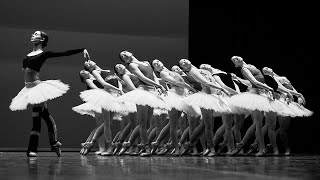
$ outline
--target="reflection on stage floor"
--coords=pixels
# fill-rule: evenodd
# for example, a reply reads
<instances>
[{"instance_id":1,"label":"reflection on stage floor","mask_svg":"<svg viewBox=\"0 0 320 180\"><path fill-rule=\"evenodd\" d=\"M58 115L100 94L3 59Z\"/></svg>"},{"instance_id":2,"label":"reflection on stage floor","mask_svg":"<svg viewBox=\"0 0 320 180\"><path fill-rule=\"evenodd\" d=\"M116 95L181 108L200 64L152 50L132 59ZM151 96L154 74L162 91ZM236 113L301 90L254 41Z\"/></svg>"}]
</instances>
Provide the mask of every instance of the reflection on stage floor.
<instances>
[{"instance_id":1,"label":"reflection on stage floor","mask_svg":"<svg viewBox=\"0 0 320 180\"><path fill-rule=\"evenodd\" d=\"M106 157L94 155L94 152L84 157L77 152L64 152L60 158L51 152L39 152L37 157L30 158L26 156L24 152L2 152L0 155L0 175L1 179L43 179L47 178L52 179L145 179L181 179L186 180L190 179L194 180L203 179L252 179L256 180L263 179L320 179L320 155L303 155L271 157L210 157L172 157L166 156L162 157L158 156L148 157L116 156Z\"/></svg>"}]
</instances>

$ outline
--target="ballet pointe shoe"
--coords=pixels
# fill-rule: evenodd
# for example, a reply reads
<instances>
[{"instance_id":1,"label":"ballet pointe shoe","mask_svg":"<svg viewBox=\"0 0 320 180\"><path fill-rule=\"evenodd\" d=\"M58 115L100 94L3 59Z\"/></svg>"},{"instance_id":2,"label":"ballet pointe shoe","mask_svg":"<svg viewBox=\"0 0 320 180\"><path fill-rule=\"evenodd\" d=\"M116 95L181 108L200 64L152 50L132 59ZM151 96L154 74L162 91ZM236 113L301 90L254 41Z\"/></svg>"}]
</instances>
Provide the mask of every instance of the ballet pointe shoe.
<instances>
[{"instance_id":1,"label":"ballet pointe shoe","mask_svg":"<svg viewBox=\"0 0 320 180\"><path fill-rule=\"evenodd\" d=\"M114 149L113 145L112 145L108 147L107 151L102 152L101 155L102 156L112 156L114 151Z\"/></svg>"},{"instance_id":2,"label":"ballet pointe shoe","mask_svg":"<svg viewBox=\"0 0 320 180\"><path fill-rule=\"evenodd\" d=\"M215 153L218 155L222 153L226 147L226 144L222 143L221 142L218 146L218 151Z\"/></svg>"},{"instance_id":3,"label":"ballet pointe shoe","mask_svg":"<svg viewBox=\"0 0 320 180\"><path fill-rule=\"evenodd\" d=\"M37 153L35 152L30 152L26 155L29 157L37 157Z\"/></svg>"},{"instance_id":4,"label":"ballet pointe shoe","mask_svg":"<svg viewBox=\"0 0 320 180\"><path fill-rule=\"evenodd\" d=\"M231 155L236 155L243 149L244 145L244 144L240 142L241 143L237 143L235 148L234 149L231 153Z\"/></svg>"},{"instance_id":5,"label":"ballet pointe shoe","mask_svg":"<svg viewBox=\"0 0 320 180\"><path fill-rule=\"evenodd\" d=\"M118 154L120 156L124 154L129 148L131 145L131 143L129 142L124 142L122 145L122 147Z\"/></svg>"},{"instance_id":6,"label":"ballet pointe shoe","mask_svg":"<svg viewBox=\"0 0 320 180\"><path fill-rule=\"evenodd\" d=\"M244 154L247 155L247 156L252 154L253 152L257 152L258 150L258 144L251 144L248 151Z\"/></svg>"},{"instance_id":7,"label":"ballet pointe shoe","mask_svg":"<svg viewBox=\"0 0 320 180\"><path fill-rule=\"evenodd\" d=\"M210 151L207 155L208 157L212 157L217 155L217 154L214 148L213 147L209 149Z\"/></svg>"},{"instance_id":8,"label":"ballet pointe shoe","mask_svg":"<svg viewBox=\"0 0 320 180\"><path fill-rule=\"evenodd\" d=\"M195 146L195 144L191 144L190 142L186 142L183 146L183 150L181 152L180 156L182 156L188 154Z\"/></svg>"},{"instance_id":9,"label":"ballet pointe shoe","mask_svg":"<svg viewBox=\"0 0 320 180\"><path fill-rule=\"evenodd\" d=\"M61 146L62 146L61 142L57 141L55 144L51 145L51 151L55 152L59 158L61 155Z\"/></svg>"},{"instance_id":10,"label":"ballet pointe shoe","mask_svg":"<svg viewBox=\"0 0 320 180\"><path fill-rule=\"evenodd\" d=\"M151 152L150 146L147 144L148 145L143 145L145 146L141 149L140 154L141 157L147 157L152 155Z\"/></svg>"},{"instance_id":11,"label":"ballet pointe shoe","mask_svg":"<svg viewBox=\"0 0 320 180\"><path fill-rule=\"evenodd\" d=\"M286 149L285 153L283 154L286 156L292 155L291 154L291 150L290 149Z\"/></svg>"},{"instance_id":12,"label":"ballet pointe shoe","mask_svg":"<svg viewBox=\"0 0 320 180\"><path fill-rule=\"evenodd\" d=\"M159 143L155 142L152 142L151 145L151 154L155 154L155 153L157 150L159 146Z\"/></svg>"},{"instance_id":13,"label":"ballet pointe shoe","mask_svg":"<svg viewBox=\"0 0 320 180\"><path fill-rule=\"evenodd\" d=\"M93 142L88 142L84 143L85 150L82 155L87 155L93 147L94 146Z\"/></svg>"},{"instance_id":14,"label":"ballet pointe shoe","mask_svg":"<svg viewBox=\"0 0 320 180\"><path fill-rule=\"evenodd\" d=\"M138 149L137 145L132 145L131 147L130 145L129 154L131 156L138 156L139 154L139 147Z\"/></svg>"},{"instance_id":15,"label":"ballet pointe shoe","mask_svg":"<svg viewBox=\"0 0 320 180\"><path fill-rule=\"evenodd\" d=\"M113 153L113 155L115 155L120 151L122 147L122 143L118 142L117 141L114 145L115 147Z\"/></svg>"},{"instance_id":16,"label":"ballet pointe shoe","mask_svg":"<svg viewBox=\"0 0 320 180\"><path fill-rule=\"evenodd\" d=\"M258 152L258 153L255 154L256 157L260 157L265 155L267 152L266 148L265 150L264 148L263 150Z\"/></svg>"}]
</instances>

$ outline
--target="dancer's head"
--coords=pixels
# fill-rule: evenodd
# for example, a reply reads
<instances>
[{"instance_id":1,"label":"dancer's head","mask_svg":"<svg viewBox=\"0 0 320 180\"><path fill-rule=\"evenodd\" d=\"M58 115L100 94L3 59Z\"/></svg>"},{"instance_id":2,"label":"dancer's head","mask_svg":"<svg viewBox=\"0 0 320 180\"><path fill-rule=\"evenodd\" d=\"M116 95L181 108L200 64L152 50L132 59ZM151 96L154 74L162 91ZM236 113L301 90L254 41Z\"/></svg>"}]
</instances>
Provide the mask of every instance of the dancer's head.
<instances>
[{"instance_id":1,"label":"dancer's head","mask_svg":"<svg viewBox=\"0 0 320 180\"><path fill-rule=\"evenodd\" d=\"M116 64L114 67L114 69L117 75L121 76L125 74L126 70L126 67L122 64Z\"/></svg>"},{"instance_id":2,"label":"dancer's head","mask_svg":"<svg viewBox=\"0 0 320 180\"><path fill-rule=\"evenodd\" d=\"M179 65L183 71L190 71L192 66L191 62L187 59L182 59L179 61Z\"/></svg>"},{"instance_id":3,"label":"dancer's head","mask_svg":"<svg viewBox=\"0 0 320 180\"><path fill-rule=\"evenodd\" d=\"M183 72L178 65L173 65L175 66L172 66L171 70L179 74L182 74Z\"/></svg>"},{"instance_id":4,"label":"dancer's head","mask_svg":"<svg viewBox=\"0 0 320 180\"><path fill-rule=\"evenodd\" d=\"M97 68L97 66L95 62L90 60L86 60L88 61L85 61L84 65L84 69L90 72Z\"/></svg>"},{"instance_id":5,"label":"dancer's head","mask_svg":"<svg viewBox=\"0 0 320 180\"><path fill-rule=\"evenodd\" d=\"M47 34L45 32L41 31L35 31L31 36L31 42L35 44L35 45L39 45L41 44L43 48L47 46L48 40L49 39Z\"/></svg>"},{"instance_id":6,"label":"dancer's head","mask_svg":"<svg viewBox=\"0 0 320 180\"><path fill-rule=\"evenodd\" d=\"M163 70L164 66L162 62L160 60L156 59L152 61L152 67L153 67L155 71L160 72Z\"/></svg>"},{"instance_id":7,"label":"dancer's head","mask_svg":"<svg viewBox=\"0 0 320 180\"><path fill-rule=\"evenodd\" d=\"M81 82L85 83L85 80L91 77L89 76L91 75L90 72L89 72L85 70L81 70L79 73L80 78Z\"/></svg>"},{"instance_id":8,"label":"dancer's head","mask_svg":"<svg viewBox=\"0 0 320 180\"><path fill-rule=\"evenodd\" d=\"M133 54L131 52L124 50L125 51L121 51L119 55L120 60L122 60L124 62L128 64L132 61L133 57Z\"/></svg>"},{"instance_id":9,"label":"dancer's head","mask_svg":"<svg viewBox=\"0 0 320 180\"><path fill-rule=\"evenodd\" d=\"M273 75L273 70L271 68L265 67L262 69L263 74L266 75Z\"/></svg>"},{"instance_id":10,"label":"dancer's head","mask_svg":"<svg viewBox=\"0 0 320 180\"><path fill-rule=\"evenodd\" d=\"M241 67L244 63L243 58L239 56L233 56L231 59L232 62L234 63L235 67Z\"/></svg>"}]
</instances>

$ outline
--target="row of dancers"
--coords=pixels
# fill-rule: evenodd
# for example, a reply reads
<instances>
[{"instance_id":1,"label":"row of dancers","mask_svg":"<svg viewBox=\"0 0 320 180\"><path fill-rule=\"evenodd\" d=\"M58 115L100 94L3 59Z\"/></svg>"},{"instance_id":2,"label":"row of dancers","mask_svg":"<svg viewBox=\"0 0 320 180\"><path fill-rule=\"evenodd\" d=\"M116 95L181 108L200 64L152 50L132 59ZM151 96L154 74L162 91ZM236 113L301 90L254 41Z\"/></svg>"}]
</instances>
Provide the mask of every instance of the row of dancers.
<instances>
[{"instance_id":1,"label":"row of dancers","mask_svg":"<svg viewBox=\"0 0 320 180\"><path fill-rule=\"evenodd\" d=\"M304 107L305 101L303 95L295 90L288 79L273 72L271 68L265 67L261 71L253 65L246 64L240 56L233 56L231 60L241 71L243 79L234 74L217 69L208 64L202 64L199 68L195 66L187 59L180 59L178 64L169 69L160 60L156 59L151 62L141 61L128 51L121 51L118 58L122 61L112 69L104 69L100 67L91 59L87 50L83 48L61 52L44 51L43 48L47 45L48 37L46 33L38 30L31 36L31 41L34 45L33 51L29 53L23 62L23 70L25 81L25 86L11 102L10 109L14 111L27 109L29 103L32 107L33 127L31 131L27 156L36 156L41 124L41 118L45 120L48 127L50 145L52 150L61 155L61 143L57 138L57 128L45 102L65 94L70 87L59 80L51 80L41 81L39 77L39 71L46 59L55 57L72 55L83 52L85 58L84 69L80 71L80 79L88 88L79 94L84 103L72 108L75 112L94 117L96 121L96 127L91 132L85 142L81 144L82 148L80 154L87 155L97 141L99 148L96 154L107 156L127 154L145 156L169 154L175 156L191 154L199 155L197 145L199 141L203 150L202 155L211 157L219 154L226 150L225 155L244 154L243 149L251 137L255 134L256 141L251 145L247 154L257 151L255 156L264 156L269 150L275 155L279 154L276 141L276 134L278 134L285 148L285 154L290 155L287 132L292 117L309 117L314 113ZM245 118L250 116L253 122L243 137L240 132ZM112 120L120 120L121 128L114 136L111 128ZM217 118L221 118L223 123L214 134L214 122ZM266 147L264 137L267 133L270 143ZM280 127L276 132L276 123L278 119ZM263 127L263 118L265 122Z\"/></svg>"}]
</instances>

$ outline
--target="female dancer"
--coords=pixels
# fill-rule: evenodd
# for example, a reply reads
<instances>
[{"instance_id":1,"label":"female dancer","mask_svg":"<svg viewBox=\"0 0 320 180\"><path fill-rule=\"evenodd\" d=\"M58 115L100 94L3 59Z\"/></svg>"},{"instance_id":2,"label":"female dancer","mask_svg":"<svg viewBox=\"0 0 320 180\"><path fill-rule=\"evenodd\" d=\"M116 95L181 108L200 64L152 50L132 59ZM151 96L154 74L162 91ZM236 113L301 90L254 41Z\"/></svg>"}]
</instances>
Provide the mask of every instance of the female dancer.
<instances>
[{"instance_id":1,"label":"female dancer","mask_svg":"<svg viewBox=\"0 0 320 180\"><path fill-rule=\"evenodd\" d=\"M297 92L293 87L290 82L287 78L278 76L276 73L274 73L272 69L267 67L264 67L262 71L265 75L272 77L277 83L279 85L280 93L280 98L279 96L280 101L284 103L295 113L294 115L278 116L279 123L280 127L277 131L278 134L280 134L280 139L283 141L285 149L285 155L289 155L290 153L290 149L288 145L288 140L287 136L286 131L289 125L290 121L291 118L296 116L297 117L301 117L305 116L306 117L310 116L314 113L313 112L305 108L300 104L293 102L293 98L290 98L290 94L294 95L295 96L299 99L300 99L301 103L305 103L305 100L302 94ZM272 132L273 141L270 140L271 146L274 150L276 146L275 141L276 137L275 130L275 124L277 123L273 122L274 126L268 127L267 126L268 132L269 135L271 130ZM275 152L276 156L278 153L277 147ZM273 121L276 121L276 118L274 118ZM288 97L289 94L289 99Z\"/></svg>"},{"instance_id":2,"label":"female dancer","mask_svg":"<svg viewBox=\"0 0 320 180\"><path fill-rule=\"evenodd\" d=\"M222 87L228 90L232 95L240 93L238 86L233 82L231 74L214 68L211 65L207 64L200 64L200 69L208 70L217 83ZM223 114L222 116L222 120L223 124L221 126L217 131L214 136L213 141L213 145L215 146L224 132L226 142L227 144L228 151L225 155L230 155L232 150L234 146L234 138L231 130L232 126L233 114ZM225 144L221 144L221 146L225 146Z\"/></svg>"},{"instance_id":3,"label":"female dancer","mask_svg":"<svg viewBox=\"0 0 320 180\"><path fill-rule=\"evenodd\" d=\"M187 120L188 126L182 133L179 141L179 145L183 148L181 145L185 143L188 138L190 138L193 132L199 124L201 115L201 111L199 107L193 106L194 110L197 112L196 115L186 114L182 114L182 118L180 118L181 125L180 125L182 128L184 118L188 119ZM197 81L190 75L188 75L180 69L180 67L176 65L173 65L171 69L172 71L177 73L181 75L185 82L195 89L197 92L202 90L202 88L201 84ZM192 155L198 155L198 152L196 146L195 148L194 146ZM194 93L189 91L189 94L193 94ZM201 140L204 139L206 138L201 138ZM206 143L201 143L204 144Z\"/></svg>"},{"instance_id":4,"label":"female dancer","mask_svg":"<svg viewBox=\"0 0 320 180\"><path fill-rule=\"evenodd\" d=\"M222 114L231 112L231 110L225 102L215 94L220 93L224 93L229 94L229 91L217 85L211 75L208 71L199 69L192 65L190 61L186 59L182 59L178 62L183 71L191 76L202 85L202 91L196 93L184 98L184 102L188 105L199 106L201 110L202 116L202 121L198 127L202 127L198 132L194 131L192 136L190 138L190 144L186 146L186 149L189 150L194 146L194 142L204 130L205 132L207 143L207 148L202 155L207 156L211 156L215 154L215 151L213 145L213 133L212 129L213 125L212 120L213 116L219 116Z\"/></svg>"},{"instance_id":5,"label":"female dancer","mask_svg":"<svg viewBox=\"0 0 320 180\"><path fill-rule=\"evenodd\" d=\"M129 92L136 89L139 85L140 80L133 74L128 70L126 68L123 64L116 64L114 68L116 73L120 78L123 82L124 92ZM118 139L115 145L116 147L115 152L114 150L114 155L122 148L122 144L129 135L133 133L134 130L137 126L137 121L138 121L137 117L137 113L130 113L129 118L130 118L129 123L123 130L120 134ZM133 141L131 145L130 154L137 153L137 145L135 141ZM135 133L139 133L136 130Z\"/></svg>"},{"instance_id":6,"label":"female dancer","mask_svg":"<svg viewBox=\"0 0 320 180\"><path fill-rule=\"evenodd\" d=\"M112 71L108 70L102 70L97 66L95 62L88 60L85 64L85 68L89 70L94 76L99 83L104 86L104 90L100 89L94 89L88 90L81 92L81 98L89 104L91 104L90 110L103 114L104 118L104 122L96 131L91 142L85 143L85 147L89 150L85 154L89 153L90 150L93 146L94 142L96 142L99 137L104 133L106 144L108 147L106 152L101 153L101 155L109 156L113 154L112 137L112 133L110 127L111 127L112 119L115 113L119 113L125 115L130 112L134 112L136 111L135 107L131 107L128 103L120 103L117 99L118 96L123 93L121 85L118 78Z\"/></svg>"},{"instance_id":7,"label":"female dancer","mask_svg":"<svg viewBox=\"0 0 320 180\"><path fill-rule=\"evenodd\" d=\"M85 103L78 106L72 108L73 110L74 111L79 113L80 114L85 115L83 114L89 115L95 118L96 122L96 128L93 129L85 142L91 142L92 139L95 132L100 125L104 122L103 117L104 116L100 113L97 113L93 111L87 111L82 107L87 105L89 105ZM95 89L99 88L102 89L104 88L95 78L90 72L85 70L81 70L80 73L79 72L81 82L86 84L87 86L87 90L91 89ZM103 152L105 151L105 142L104 137L100 137L98 140L98 143L99 149L95 154L99 155ZM80 154L85 154L87 150L86 149L84 146L85 143L81 143L82 148L81 149Z\"/></svg>"},{"instance_id":8,"label":"female dancer","mask_svg":"<svg viewBox=\"0 0 320 180\"><path fill-rule=\"evenodd\" d=\"M253 122L252 128L247 130L247 134L250 129L251 135L255 128L256 136L259 141L259 151L255 156L261 156L266 153L263 135L262 134L262 128L263 112L269 112L280 113L282 109L280 108L282 107L280 102L268 96L271 92L275 91L269 86L264 83L264 77L259 69L252 65L246 64L241 57L237 56L233 56L231 59L235 66L241 68L241 71L244 77L252 83L252 87L248 93L242 93L238 94L231 97L229 102L233 106L240 109L240 111L245 111L250 112ZM240 143L238 143L236 148L231 154L233 155L238 153L243 147L245 142L244 143L245 136ZM268 95L264 90L268 91Z\"/></svg>"},{"instance_id":9,"label":"female dancer","mask_svg":"<svg viewBox=\"0 0 320 180\"><path fill-rule=\"evenodd\" d=\"M170 137L172 142L170 146L174 149L175 149L175 151L173 155L180 155L180 152L178 146L178 137L177 133L178 127L178 120L181 115L181 112L184 111L188 112L188 110L182 100L186 96L188 91L186 91L187 89L196 92L196 90L186 83L185 83L183 79L179 74L169 70L164 66L162 62L156 59L157 60L153 60L152 65L155 71L159 72L160 74L161 79L162 79L168 83L171 88L170 88L168 92L168 96L165 97L165 101L168 106L172 110L169 110L169 117L170 133Z\"/></svg>"},{"instance_id":10,"label":"female dancer","mask_svg":"<svg viewBox=\"0 0 320 180\"><path fill-rule=\"evenodd\" d=\"M29 103L32 107L32 112L33 126L31 131L30 136L29 144L27 152L27 156L31 156L33 157L37 156L37 149L41 126L41 118L45 119L48 129L48 133L51 150L56 152L57 155L60 156L61 152L60 146L62 145L57 139L57 130L55 122L53 118L50 114L46 102L47 101L61 96L67 92L70 87L59 80L51 80L41 81L39 74L41 68L44 62L49 58L74 55L83 52L85 57L87 56L87 50L83 48L61 52L44 51L44 49L47 45L48 41L48 36L45 32L41 31L35 31L31 37L31 41L34 46L32 51L24 58L22 71L24 75L25 86L12 101L9 108L13 111L20 110L26 110Z\"/></svg>"},{"instance_id":11,"label":"female dancer","mask_svg":"<svg viewBox=\"0 0 320 180\"><path fill-rule=\"evenodd\" d=\"M151 156L150 148L148 142L147 129L147 125L148 119L151 119L153 112L154 108L164 109L168 109L163 99L160 98L157 94L157 87L162 93L166 93L166 89L159 83L157 78L149 62L145 61L140 61L130 52L126 51L122 51L119 55L121 60L127 64L129 71L138 77L140 81L139 87L138 88L127 93L118 98L123 102L132 102L137 105L137 116L139 123L139 132L142 144L142 150L140 154L142 156ZM130 144L125 145L130 147Z\"/></svg>"}]
</instances>

